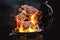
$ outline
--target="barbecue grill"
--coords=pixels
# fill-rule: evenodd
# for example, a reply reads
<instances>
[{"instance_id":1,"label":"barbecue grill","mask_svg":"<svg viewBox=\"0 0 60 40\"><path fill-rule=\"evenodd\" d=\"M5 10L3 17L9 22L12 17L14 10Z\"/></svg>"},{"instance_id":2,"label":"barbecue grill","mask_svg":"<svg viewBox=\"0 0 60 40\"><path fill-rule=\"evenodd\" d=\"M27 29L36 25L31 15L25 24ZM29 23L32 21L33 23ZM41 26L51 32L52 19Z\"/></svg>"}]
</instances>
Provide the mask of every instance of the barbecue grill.
<instances>
[{"instance_id":1,"label":"barbecue grill","mask_svg":"<svg viewBox=\"0 0 60 40\"><path fill-rule=\"evenodd\" d=\"M42 31L30 32L22 32L14 31L14 29L12 29L12 31L9 35L13 37L13 40L20 40L20 37L25 37L30 39L35 38L41 35L43 35L44 30L48 29L51 25L53 21L53 17L52 14L53 16L53 11L52 7L48 4L48 1L44 1L46 2L43 2L40 6L38 10L42 10L43 12L42 16L43 15L42 21L41 19L42 23L41 26L42 24L41 28L42 26ZM47 16L47 18L44 17ZM38 24L39 26L41 25L39 24Z\"/></svg>"}]
</instances>

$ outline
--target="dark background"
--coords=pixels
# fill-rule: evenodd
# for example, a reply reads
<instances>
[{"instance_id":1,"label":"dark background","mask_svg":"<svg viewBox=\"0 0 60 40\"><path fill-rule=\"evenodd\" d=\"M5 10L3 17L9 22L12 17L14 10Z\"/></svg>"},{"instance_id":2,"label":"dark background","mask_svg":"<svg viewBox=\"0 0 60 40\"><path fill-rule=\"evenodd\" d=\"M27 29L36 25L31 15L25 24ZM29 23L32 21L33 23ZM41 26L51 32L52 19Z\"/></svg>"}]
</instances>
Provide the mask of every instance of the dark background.
<instances>
[{"instance_id":1,"label":"dark background","mask_svg":"<svg viewBox=\"0 0 60 40\"><path fill-rule=\"evenodd\" d=\"M12 13L17 13L17 10L20 6L24 4L28 4L33 6L36 7L38 9L39 6L36 6L40 4L41 2L44 2L45 0L38 0L38 1L37 0L33 0L33 1L31 0L30 3L28 1L25 1L25 0L0 0L0 40L9 40L9 34L11 31L14 28L15 25L14 25L14 21L11 21L11 19L13 19L13 17L12 18L10 17L10 14L12 14ZM48 0L50 5L51 5L54 11L54 14L53 14L53 22L51 26L48 30L44 31L44 36L46 40L49 40L50 39L50 40L56 40L56 39L58 40L56 37L58 35L56 34L57 33L57 26L59 25L57 24L57 19L56 19L56 16L57 16L55 12L55 0ZM34 5L34 4L37 4L37 5ZM10 21L12 22L10 23ZM31 4L30 4L31 3ZM11 23L12 23L12 24ZM9 26L10 25L10 26ZM14 25L14 26L13 25ZM12 26L13 26L13 27Z\"/></svg>"}]
</instances>

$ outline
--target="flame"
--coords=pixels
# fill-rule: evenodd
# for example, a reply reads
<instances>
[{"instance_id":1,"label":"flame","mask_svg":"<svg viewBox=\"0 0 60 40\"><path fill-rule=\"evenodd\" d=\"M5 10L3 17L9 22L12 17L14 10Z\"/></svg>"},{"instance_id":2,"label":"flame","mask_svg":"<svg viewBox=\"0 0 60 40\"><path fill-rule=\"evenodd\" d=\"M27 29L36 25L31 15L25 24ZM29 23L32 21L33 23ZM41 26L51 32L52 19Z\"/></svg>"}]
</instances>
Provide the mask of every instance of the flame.
<instances>
[{"instance_id":1,"label":"flame","mask_svg":"<svg viewBox=\"0 0 60 40\"><path fill-rule=\"evenodd\" d=\"M22 25L21 25L19 29L19 32L23 32L24 31Z\"/></svg>"},{"instance_id":2,"label":"flame","mask_svg":"<svg viewBox=\"0 0 60 40\"><path fill-rule=\"evenodd\" d=\"M33 24L32 28L35 29L37 26L37 20L35 19L37 19L35 14L34 13L31 17L31 21Z\"/></svg>"},{"instance_id":3,"label":"flame","mask_svg":"<svg viewBox=\"0 0 60 40\"><path fill-rule=\"evenodd\" d=\"M28 28L26 29L23 28L23 24L22 23L21 20L18 19L18 18L16 18L17 27L15 28L15 31L18 30L18 32L35 32L37 27L37 18L36 18L36 14L32 14L30 15L30 20L32 22L32 26L28 26ZM18 17L18 16L17 16ZM28 22L28 21L27 22Z\"/></svg>"},{"instance_id":4,"label":"flame","mask_svg":"<svg viewBox=\"0 0 60 40\"><path fill-rule=\"evenodd\" d=\"M34 25L36 23L35 18L34 19L35 15L32 15L31 17L31 21Z\"/></svg>"}]
</instances>

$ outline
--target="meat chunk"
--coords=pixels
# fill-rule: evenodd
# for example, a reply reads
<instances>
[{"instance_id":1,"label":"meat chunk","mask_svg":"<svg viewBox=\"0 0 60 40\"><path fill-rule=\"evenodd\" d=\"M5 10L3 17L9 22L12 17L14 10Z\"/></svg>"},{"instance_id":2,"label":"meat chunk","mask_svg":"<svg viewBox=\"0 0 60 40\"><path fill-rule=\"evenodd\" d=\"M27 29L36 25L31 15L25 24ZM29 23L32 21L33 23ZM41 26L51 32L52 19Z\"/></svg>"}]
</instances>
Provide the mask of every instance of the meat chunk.
<instances>
[{"instance_id":1,"label":"meat chunk","mask_svg":"<svg viewBox=\"0 0 60 40\"><path fill-rule=\"evenodd\" d=\"M26 10L27 13L32 13L39 12L39 10L31 6L27 5L22 5L21 7L25 10Z\"/></svg>"},{"instance_id":2,"label":"meat chunk","mask_svg":"<svg viewBox=\"0 0 60 40\"><path fill-rule=\"evenodd\" d=\"M25 22L27 21L23 22L22 21L22 25L24 29L26 29L30 27L32 27L32 22L31 21Z\"/></svg>"},{"instance_id":3,"label":"meat chunk","mask_svg":"<svg viewBox=\"0 0 60 40\"><path fill-rule=\"evenodd\" d=\"M25 21L23 20L27 19L27 17L21 13L17 15L16 18L17 19L20 21Z\"/></svg>"}]
</instances>

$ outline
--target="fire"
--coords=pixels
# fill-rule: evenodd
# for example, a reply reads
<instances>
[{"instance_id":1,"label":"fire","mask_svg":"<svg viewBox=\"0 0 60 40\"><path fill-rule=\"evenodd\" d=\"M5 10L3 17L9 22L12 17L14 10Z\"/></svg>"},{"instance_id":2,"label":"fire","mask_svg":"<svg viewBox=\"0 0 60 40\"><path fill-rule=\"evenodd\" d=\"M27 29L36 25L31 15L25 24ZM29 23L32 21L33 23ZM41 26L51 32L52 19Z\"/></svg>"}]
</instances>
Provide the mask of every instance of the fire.
<instances>
[{"instance_id":1,"label":"fire","mask_svg":"<svg viewBox=\"0 0 60 40\"><path fill-rule=\"evenodd\" d=\"M34 25L36 23L36 19L34 18L35 16L36 15L32 15L31 17L31 21Z\"/></svg>"},{"instance_id":2,"label":"fire","mask_svg":"<svg viewBox=\"0 0 60 40\"><path fill-rule=\"evenodd\" d=\"M31 21L33 24L32 28L35 29L37 26L37 19L35 14L34 13L31 17Z\"/></svg>"},{"instance_id":3,"label":"fire","mask_svg":"<svg viewBox=\"0 0 60 40\"><path fill-rule=\"evenodd\" d=\"M28 26L28 28L26 29L24 29L23 24L23 22L17 18L16 17L16 21L17 27L15 28L15 32L17 30L20 32L35 32L36 31L37 23L36 15L35 14L31 14L30 19L31 24L32 22L32 26ZM18 17L18 16L19 15L15 16ZM27 20L27 22L28 22L28 21Z\"/></svg>"}]
</instances>

